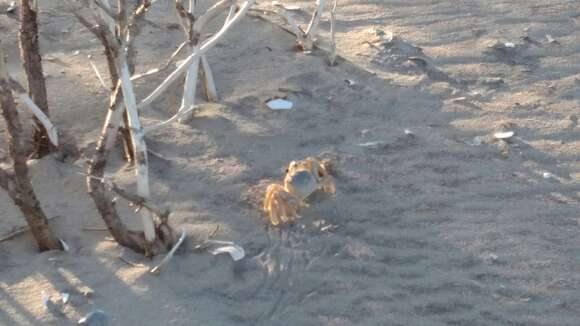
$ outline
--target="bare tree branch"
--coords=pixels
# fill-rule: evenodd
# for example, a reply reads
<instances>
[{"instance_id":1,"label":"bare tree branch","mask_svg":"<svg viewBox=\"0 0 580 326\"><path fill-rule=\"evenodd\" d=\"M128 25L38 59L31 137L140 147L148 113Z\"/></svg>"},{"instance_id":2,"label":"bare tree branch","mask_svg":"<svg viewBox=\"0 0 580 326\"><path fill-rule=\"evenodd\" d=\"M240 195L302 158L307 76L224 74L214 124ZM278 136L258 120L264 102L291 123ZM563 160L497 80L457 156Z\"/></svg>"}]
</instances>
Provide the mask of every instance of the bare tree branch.
<instances>
[{"instance_id":1,"label":"bare tree branch","mask_svg":"<svg viewBox=\"0 0 580 326\"><path fill-rule=\"evenodd\" d=\"M224 34L242 18L254 2L254 0L246 0L240 7L238 11L231 20L227 21L219 31L206 41L186 59L180 64L178 68L169 75L156 89L139 104L139 108L141 108L151 104L156 99L174 82L184 73L188 70L190 65L196 62L200 56L204 54L217 43Z\"/></svg>"},{"instance_id":2,"label":"bare tree branch","mask_svg":"<svg viewBox=\"0 0 580 326\"><path fill-rule=\"evenodd\" d=\"M40 250L62 249L61 241L56 237L49 226L47 217L42 210L31 183L28 169L27 160L28 156L26 152L25 142L22 129L18 115L12 92L12 88L4 60L4 53L0 44L0 107L3 116L6 122L6 129L8 137L9 149L10 154L13 160L13 165L14 173L12 178L6 171L1 170L0 179L0 184L8 193L11 198L21 211L29 226Z\"/></svg>"},{"instance_id":3,"label":"bare tree branch","mask_svg":"<svg viewBox=\"0 0 580 326\"><path fill-rule=\"evenodd\" d=\"M20 0L20 27L18 35L19 44L22 61L22 65L26 74L28 86L28 93L32 100L47 118L49 115L49 109L45 81L42 64L38 39L38 34L37 11L31 4L31 0ZM36 126L33 137L35 146L34 153L35 157L40 158L50 153L54 149L50 144L46 130L42 127L42 123L35 115L34 122Z\"/></svg>"}]
</instances>

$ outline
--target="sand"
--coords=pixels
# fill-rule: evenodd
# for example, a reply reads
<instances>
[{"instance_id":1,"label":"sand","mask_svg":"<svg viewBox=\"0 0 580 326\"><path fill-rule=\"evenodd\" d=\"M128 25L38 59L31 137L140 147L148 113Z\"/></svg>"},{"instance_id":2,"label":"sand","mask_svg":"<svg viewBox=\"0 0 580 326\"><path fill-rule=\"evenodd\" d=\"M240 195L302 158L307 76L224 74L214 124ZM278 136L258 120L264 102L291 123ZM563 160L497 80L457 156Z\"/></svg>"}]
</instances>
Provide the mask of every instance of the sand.
<instances>
[{"instance_id":1,"label":"sand","mask_svg":"<svg viewBox=\"0 0 580 326\"><path fill-rule=\"evenodd\" d=\"M104 225L85 192L84 177L76 173L84 170L104 118L107 99L85 57L91 53L102 72L107 71L99 44L56 2L41 2L41 39L53 123L70 134L83 153L77 161L62 163L49 157L32 164L34 185L55 230L71 246L71 251L38 253L30 233L0 244L0 325L70 325L95 308L106 312L112 325L576 325L580 317L579 199L580 143L576 119L580 86L580 10L575 0L481 1L367 1L341 0L337 16L337 39L340 58L337 67L327 67L324 52L302 53L295 51L293 38L275 25L248 16L210 53L221 101L213 104L201 103L190 122L158 130L148 137L149 146L159 156L150 156L153 199L173 208L172 225L192 235L184 249L156 276L147 271L163 257L150 260L117 246L105 232L82 230ZM266 185L280 179L287 162L313 155L335 159L337 168L335 196L316 195L296 226L280 229L268 228L258 206ZM181 42L182 32L166 27L175 22L170 3L159 2L149 17L158 27L148 26L139 40L139 71L155 67ZM214 256L193 246L219 226L213 239L232 241L244 247L247 257L235 263L228 255ZM146 126L165 119L177 110L181 88L180 83L141 115ZM23 219L4 193L0 192L0 235L23 225ZM133 169L123 164L117 151L108 170L124 186L134 189ZM3 43L15 45L17 24L3 14L0 21ZM294 102L294 109L282 112L266 109L264 100L281 95ZM137 82L138 98L143 98L163 76ZM307 21L314 2L289 2L305 9L294 13L299 21ZM8 57L13 74L23 81L15 47L11 46ZM128 207L120 207L126 222L139 229L139 220ZM515 131L510 143L493 140L494 131ZM322 20L321 39L328 40L328 14ZM42 305L42 291L54 302L49 310ZM59 304L61 291L70 293L70 303ZM0 156L5 162L6 146L2 136Z\"/></svg>"}]
</instances>

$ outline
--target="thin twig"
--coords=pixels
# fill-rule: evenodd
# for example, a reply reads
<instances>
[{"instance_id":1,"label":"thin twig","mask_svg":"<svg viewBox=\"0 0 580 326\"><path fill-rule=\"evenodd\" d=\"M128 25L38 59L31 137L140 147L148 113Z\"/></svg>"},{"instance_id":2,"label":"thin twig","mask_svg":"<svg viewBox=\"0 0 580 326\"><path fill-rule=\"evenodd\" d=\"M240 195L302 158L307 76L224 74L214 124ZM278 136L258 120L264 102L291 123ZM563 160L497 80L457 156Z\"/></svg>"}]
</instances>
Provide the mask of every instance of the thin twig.
<instances>
[{"instance_id":1,"label":"thin twig","mask_svg":"<svg viewBox=\"0 0 580 326\"><path fill-rule=\"evenodd\" d=\"M169 208L162 208L150 201L150 200L138 195L132 193L119 187L115 182L109 179L105 178L100 178L93 176L87 174L82 172L77 172L77 173L100 181L108 187L112 191L132 204L138 208L144 207L157 216L160 220L165 221L167 220L171 212Z\"/></svg>"},{"instance_id":2,"label":"thin twig","mask_svg":"<svg viewBox=\"0 0 580 326\"><path fill-rule=\"evenodd\" d=\"M146 267L146 265L142 264L134 263L128 260L121 256L118 256L119 259L123 262L130 266L135 267Z\"/></svg>"},{"instance_id":3,"label":"thin twig","mask_svg":"<svg viewBox=\"0 0 580 326\"><path fill-rule=\"evenodd\" d=\"M105 90L109 90L109 88L107 86L105 81L104 80L97 67L91 59L92 59L92 55L88 55L88 59L90 64L94 71L101 85Z\"/></svg>"},{"instance_id":4,"label":"thin twig","mask_svg":"<svg viewBox=\"0 0 580 326\"><path fill-rule=\"evenodd\" d=\"M171 260L177 250L181 245L184 241L186 237L186 233L184 229L182 229L182 233L180 237L177 242L169 252L158 265L152 268L149 272L153 274L157 274L160 272L160 268L164 265Z\"/></svg>"},{"instance_id":5,"label":"thin twig","mask_svg":"<svg viewBox=\"0 0 580 326\"><path fill-rule=\"evenodd\" d=\"M214 230L208 234L208 239L214 238L213 237L217 234L220 229L219 223Z\"/></svg>"},{"instance_id":6,"label":"thin twig","mask_svg":"<svg viewBox=\"0 0 580 326\"><path fill-rule=\"evenodd\" d=\"M154 214L159 217L160 220L165 221L167 220L171 212L169 208L162 208L151 202L150 200L138 195L133 194L125 190L120 188L113 182L111 182L111 190L128 201L134 205L139 208L144 207Z\"/></svg>"},{"instance_id":7,"label":"thin twig","mask_svg":"<svg viewBox=\"0 0 580 326\"><path fill-rule=\"evenodd\" d=\"M195 32L201 33L204 27L210 22L214 19L223 11L228 7L232 5L232 0L221 0L208 9L205 13L195 20L193 28Z\"/></svg>"},{"instance_id":8,"label":"thin twig","mask_svg":"<svg viewBox=\"0 0 580 326\"><path fill-rule=\"evenodd\" d=\"M100 232L106 232L109 230L105 227L82 227L81 230L83 231Z\"/></svg>"},{"instance_id":9,"label":"thin twig","mask_svg":"<svg viewBox=\"0 0 580 326\"><path fill-rule=\"evenodd\" d=\"M172 54L167 62L165 63L160 67L151 69L141 74L131 76L131 81L135 81L148 76L153 75L165 70L166 69L171 65L178 54L184 49L187 44L187 42L183 42Z\"/></svg>"},{"instance_id":10,"label":"thin twig","mask_svg":"<svg viewBox=\"0 0 580 326\"><path fill-rule=\"evenodd\" d=\"M30 227L27 225L23 226L21 226L5 235L0 238L0 243L10 240L14 239L14 238L27 232L30 231ZM55 215L57 216L48 217L49 222L50 221L59 217L61 217L61 215Z\"/></svg>"},{"instance_id":11,"label":"thin twig","mask_svg":"<svg viewBox=\"0 0 580 326\"><path fill-rule=\"evenodd\" d=\"M162 122L144 128L144 133L146 134L158 129L175 121L180 119L185 116L189 113L196 109L196 105L189 108L190 109L180 111L168 119Z\"/></svg>"},{"instance_id":12,"label":"thin twig","mask_svg":"<svg viewBox=\"0 0 580 326\"><path fill-rule=\"evenodd\" d=\"M119 16L114 12L108 3L101 2L103 1L101 0L94 0L93 3L106 14L113 20L117 20Z\"/></svg>"}]
</instances>

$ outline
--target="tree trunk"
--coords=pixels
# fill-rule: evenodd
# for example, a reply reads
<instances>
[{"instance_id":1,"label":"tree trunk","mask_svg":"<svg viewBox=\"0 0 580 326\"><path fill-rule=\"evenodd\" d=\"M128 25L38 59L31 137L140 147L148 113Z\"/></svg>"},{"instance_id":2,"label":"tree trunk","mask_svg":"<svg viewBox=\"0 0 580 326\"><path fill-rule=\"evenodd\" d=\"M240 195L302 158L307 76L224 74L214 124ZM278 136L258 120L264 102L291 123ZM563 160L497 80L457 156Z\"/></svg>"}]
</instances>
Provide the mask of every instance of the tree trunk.
<instances>
[{"instance_id":1,"label":"tree trunk","mask_svg":"<svg viewBox=\"0 0 580 326\"><path fill-rule=\"evenodd\" d=\"M23 68L24 68L27 78L29 94L38 107L49 117L49 111L46 88L41 59L38 38L37 12L31 7L30 0L20 0L20 20L21 24L18 36ZM40 158L49 154L53 149L48 137L45 129L35 116L34 119L35 128L33 137L34 141L34 148L33 157Z\"/></svg>"},{"instance_id":2,"label":"tree trunk","mask_svg":"<svg viewBox=\"0 0 580 326\"><path fill-rule=\"evenodd\" d=\"M0 105L4 119L6 120L6 127L8 135L9 146L9 150L13 160L14 174L10 174L4 171L0 175L0 186L6 190L13 201L20 209L24 216L41 251L56 249L62 249L61 242L53 233L48 223L48 220L42 209L33 189L28 172L27 160L27 156L22 135L22 130L11 89L8 80L0 77Z\"/></svg>"},{"instance_id":3,"label":"tree trunk","mask_svg":"<svg viewBox=\"0 0 580 326\"><path fill-rule=\"evenodd\" d=\"M100 180L103 178L109 153L121 122L121 116L123 109L123 96L119 86L113 93L106 120L94 156L89 164L87 182L88 191L113 238L121 245L129 248L139 253L143 253L147 255L154 255L170 248L173 243L173 235L171 229L168 225L163 223L156 225L155 232L157 236L155 241L151 243L146 240L143 232L137 232L129 230L122 221L115 207L115 202L107 195L107 191L104 183Z\"/></svg>"}]
</instances>

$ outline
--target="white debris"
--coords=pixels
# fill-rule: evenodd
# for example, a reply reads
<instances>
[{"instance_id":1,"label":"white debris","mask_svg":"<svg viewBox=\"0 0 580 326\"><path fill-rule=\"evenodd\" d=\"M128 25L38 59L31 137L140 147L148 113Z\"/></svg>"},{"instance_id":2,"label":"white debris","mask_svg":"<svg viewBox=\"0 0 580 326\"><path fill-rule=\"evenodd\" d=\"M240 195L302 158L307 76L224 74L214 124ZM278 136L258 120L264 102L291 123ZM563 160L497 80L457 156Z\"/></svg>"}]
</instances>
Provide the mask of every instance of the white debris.
<instances>
[{"instance_id":1,"label":"white debris","mask_svg":"<svg viewBox=\"0 0 580 326\"><path fill-rule=\"evenodd\" d=\"M174 255L177 250L181 245L184 241L186 237L186 234L185 229L182 229L182 232L178 240L174 245L172 249L169 252L158 265L150 269L150 273L156 274L159 273L161 267L169 261Z\"/></svg>"},{"instance_id":2,"label":"white debris","mask_svg":"<svg viewBox=\"0 0 580 326\"><path fill-rule=\"evenodd\" d=\"M287 110L292 109L293 105L294 104L290 101L284 99L276 98L278 99L267 100L266 105L272 110Z\"/></svg>"},{"instance_id":3,"label":"white debris","mask_svg":"<svg viewBox=\"0 0 580 326\"><path fill-rule=\"evenodd\" d=\"M41 300L43 307L47 310L49 309L49 305L50 301L49 295L43 290L41 293Z\"/></svg>"},{"instance_id":4,"label":"white debris","mask_svg":"<svg viewBox=\"0 0 580 326\"><path fill-rule=\"evenodd\" d=\"M67 252L71 251L69 246L64 240L59 238L60 241L64 251Z\"/></svg>"},{"instance_id":5,"label":"white debris","mask_svg":"<svg viewBox=\"0 0 580 326\"><path fill-rule=\"evenodd\" d=\"M107 325L108 316L104 311L100 310L96 310L91 312L83 317L78 321L78 324L84 325L95 326L103 326Z\"/></svg>"},{"instance_id":6,"label":"white debris","mask_svg":"<svg viewBox=\"0 0 580 326\"><path fill-rule=\"evenodd\" d=\"M377 141L371 141L373 142L360 143L356 145L358 146L368 148L377 148L386 144L385 142Z\"/></svg>"},{"instance_id":7,"label":"white debris","mask_svg":"<svg viewBox=\"0 0 580 326\"><path fill-rule=\"evenodd\" d=\"M244 249L240 246L232 242L227 241L213 240L207 240L205 244L209 246L208 250L211 254L216 255L223 253L228 253L234 261L238 261L245 257L245 253Z\"/></svg>"},{"instance_id":8,"label":"white debris","mask_svg":"<svg viewBox=\"0 0 580 326\"><path fill-rule=\"evenodd\" d=\"M16 1L12 1L6 10L6 12L11 14L15 12L18 7L17 3Z\"/></svg>"},{"instance_id":9,"label":"white debris","mask_svg":"<svg viewBox=\"0 0 580 326\"><path fill-rule=\"evenodd\" d=\"M62 292L60 293L61 297L61 300L63 304L67 304L68 303L70 298L70 294L66 292Z\"/></svg>"},{"instance_id":10,"label":"white debris","mask_svg":"<svg viewBox=\"0 0 580 326\"><path fill-rule=\"evenodd\" d=\"M542 176L544 179L549 179L556 178L556 176L552 173L548 172L544 172L543 171Z\"/></svg>"},{"instance_id":11,"label":"white debris","mask_svg":"<svg viewBox=\"0 0 580 326\"><path fill-rule=\"evenodd\" d=\"M515 132L513 131L507 131L503 132L497 132L493 135L495 139L504 140L506 140L512 138L515 134Z\"/></svg>"},{"instance_id":12,"label":"white debris","mask_svg":"<svg viewBox=\"0 0 580 326\"><path fill-rule=\"evenodd\" d=\"M484 142L484 140L482 136L475 136L470 144L473 146L479 146L483 144Z\"/></svg>"},{"instance_id":13,"label":"white debris","mask_svg":"<svg viewBox=\"0 0 580 326\"><path fill-rule=\"evenodd\" d=\"M351 87L357 84L356 83L356 82L352 80L348 79L345 79L344 82L345 82L347 86Z\"/></svg>"}]
</instances>

